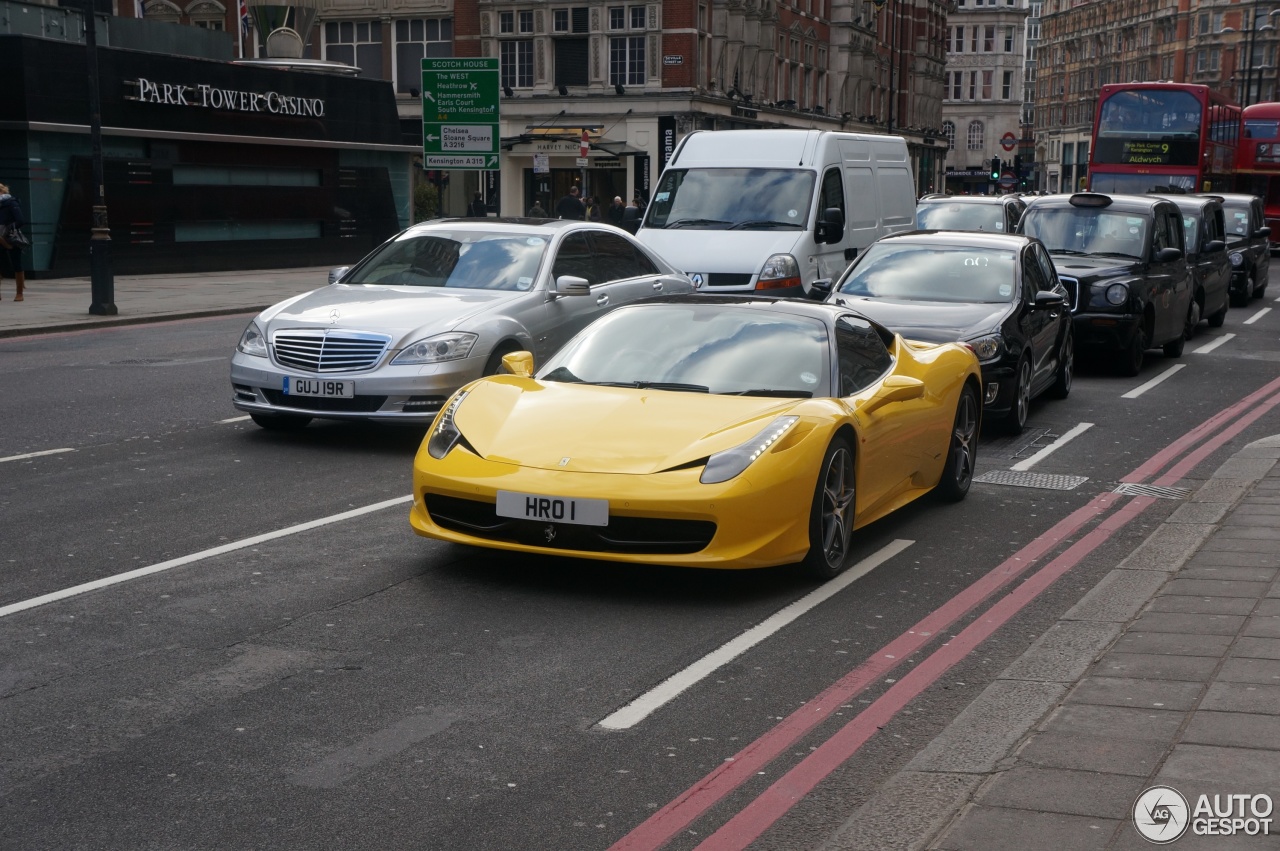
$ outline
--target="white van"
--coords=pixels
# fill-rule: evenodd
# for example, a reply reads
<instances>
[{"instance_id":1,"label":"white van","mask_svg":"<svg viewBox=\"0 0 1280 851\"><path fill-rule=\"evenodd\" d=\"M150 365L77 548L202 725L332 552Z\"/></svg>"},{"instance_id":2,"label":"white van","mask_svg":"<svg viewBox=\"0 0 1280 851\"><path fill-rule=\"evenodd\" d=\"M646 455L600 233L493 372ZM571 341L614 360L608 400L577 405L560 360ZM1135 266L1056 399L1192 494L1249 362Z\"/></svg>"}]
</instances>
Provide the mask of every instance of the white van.
<instances>
[{"instance_id":1,"label":"white van","mask_svg":"<svg viewBox=\"0 0 1280 851\"><path fill-rule=\"evenodd\" d=\"M914 183L905 140L901 137L799 129L695 131L681 141L664 169L636 237L690 277L702 293L753 291L771 295L801 295L817 279L835 279L864 248L885 234L914 229L915 201Z\"/></svg>"}]
</instances>

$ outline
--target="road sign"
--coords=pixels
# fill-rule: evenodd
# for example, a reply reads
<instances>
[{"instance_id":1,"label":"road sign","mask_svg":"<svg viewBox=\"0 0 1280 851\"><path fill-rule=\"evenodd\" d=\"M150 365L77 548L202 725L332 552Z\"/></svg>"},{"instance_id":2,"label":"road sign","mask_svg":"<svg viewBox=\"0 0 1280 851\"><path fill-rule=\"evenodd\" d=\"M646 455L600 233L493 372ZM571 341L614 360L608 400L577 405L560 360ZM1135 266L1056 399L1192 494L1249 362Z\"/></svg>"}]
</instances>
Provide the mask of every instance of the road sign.
<instances>
[{"instance_id":1,"label":"road sign","mask_svg":"<svg viewBox=\"0 0 1280 851\"><path fill-rule=\"evenodd\" d=\"M591 164L589 158L585 157L580 157L576 159L576 165L579 167L587 167Z\"/></svg>"},{"instance_id":2,"label":"road sign","mask_svg":"<svg viewBox=\"0 0 1280 851\"><path fill-rule=\"evenodd\" d=\"M1009 171L1004 171L999 181L999 185L1004 188L1011 188L1015 186L1017 181L1013 173Z\"/></svg>"},{"instance_id":3,"label":"road sign","mask_svg":"<svg viewBox=\"0 0 1280 851\"><path fill-rule=\"evenodd\" d=\"M1011 151L1017 144L1017 138L1011 131L1007 131L1000 139L1000 146L1006 151Z\"/></svg>"},{"instance_id":4,"label":"road sign","mask_svg":"<svg viewBox=\"0 0 1280 851\"><path fill-rule=\"evenodd\" d=\"M578 156L584 160L591 151L591 138L587 134L587 130L582 130L582 144L578 145Z\"/></svg>"},{"instance_id":5,"label":"road sign","mask_svg":"<svg viewBox=\"0 0 1280 851\"><path fill-rule=\"evenodd\" d=\"M500 133L499 120L499 60L495 58L430 58L422 60L423 148L425 168L498 170Z\"/></svg>"}]
</instances>

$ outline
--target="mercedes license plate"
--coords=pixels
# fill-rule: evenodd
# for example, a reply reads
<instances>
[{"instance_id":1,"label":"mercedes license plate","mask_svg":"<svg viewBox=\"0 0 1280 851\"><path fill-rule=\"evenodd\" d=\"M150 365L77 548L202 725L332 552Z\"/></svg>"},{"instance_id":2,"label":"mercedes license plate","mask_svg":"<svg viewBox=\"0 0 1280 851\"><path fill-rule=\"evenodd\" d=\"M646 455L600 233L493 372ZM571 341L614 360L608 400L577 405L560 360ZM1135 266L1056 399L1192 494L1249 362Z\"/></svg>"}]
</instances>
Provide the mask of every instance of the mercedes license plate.
<instances>
[{"instance_id":1,"label":"mercedes license plate","mask_svg":"<svg viewBox=\"0 0 1280 851\"><path fill-rule=\"evenodd\" d=\"M291 377L285 376L283 384L283 394L287 396L301 396L343 398L354 398L354 381L349 380L320 379Z\"/></svg>"},{"instance_id":2,"label":"mercedes license plate","mask_svg":"<svg viewBox=\"0 0 1280 851\"><path fill-rule=\"evenodd\" d=\"M497 491L496 514L500 516L538 521L598 526L608 526L608 501L600 499L584 499L505 491Z\"/></svg>"}]
</instances>

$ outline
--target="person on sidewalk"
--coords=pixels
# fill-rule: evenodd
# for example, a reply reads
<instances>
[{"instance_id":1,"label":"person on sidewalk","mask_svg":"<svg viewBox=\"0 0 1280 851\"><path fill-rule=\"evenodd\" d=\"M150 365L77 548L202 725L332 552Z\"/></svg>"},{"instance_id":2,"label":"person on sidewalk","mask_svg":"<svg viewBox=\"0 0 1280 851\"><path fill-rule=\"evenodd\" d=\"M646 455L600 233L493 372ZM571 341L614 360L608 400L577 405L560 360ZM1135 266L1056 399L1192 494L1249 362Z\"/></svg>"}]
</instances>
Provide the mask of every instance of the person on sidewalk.
<instances>
[{"instance_id":1,"label":"person on sidewalk","mask_svg":"<svg viewBox=\"0 0 1280 851\"><path fill-rule=\"evenodd\" d=\"M483 218L487 217L487 206L484 200L481 192L477 191L468 207L467 216L477 218Z\"/></svg>"},{"instance_id":2,"label":"person on sidewalk","mask_svg":"<svg viewBox=\"0 0 1280 851\"><path fill-rule=\"evenodd\" d=\"M7 268L16 281L16 293L14 302L24 301L25 273L23 262L23 245L15 241L7 241L0 237L0 283L2 283ZM11 195L7 185L0 184L0 235L6 234L11 226L21 229L26 227L28 223L16 198Z\"/></svg>"},{"instance_id":3,"label":"person on sidewalk","mask_svg":"<svg viewBox=\"0 0 1280 851\"><path fill-rule=\"evenodd\" d=\"M548 214L541 204L539 199L535 198L533 205L529 209L526 216L533 218L547 218Z\"/></svg>"},{"instance_id":4,"label":"person on sidewalk","mask_svg":"<svg viewBox=\"0 0 1280 851\"><path fill-rule=\"evenodd\" d=\"M556 214L560 219L577 220L586 220L586 207L580 198L580 189L576 186L572 186L567 195L563 196L556 204Z\"/></svg>"}]
</instances>

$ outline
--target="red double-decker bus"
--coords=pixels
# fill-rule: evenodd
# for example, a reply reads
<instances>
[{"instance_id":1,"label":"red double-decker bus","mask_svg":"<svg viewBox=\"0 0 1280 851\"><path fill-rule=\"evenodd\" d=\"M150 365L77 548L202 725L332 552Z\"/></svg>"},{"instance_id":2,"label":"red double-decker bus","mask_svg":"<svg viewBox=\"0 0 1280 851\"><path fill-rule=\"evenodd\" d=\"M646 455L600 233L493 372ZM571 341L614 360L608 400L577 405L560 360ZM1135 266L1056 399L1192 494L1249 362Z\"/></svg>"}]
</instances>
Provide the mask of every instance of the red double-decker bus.
<instances>
[{"instance_id":1,"label":"red double-decker bus","mask_svg":"<svg viewBox=\"0 0 1280 851\"><path fill-rule=\"evenodd\" d=\"M1266 223L1271 229L1271 241L1273 248L1280 244L1280 102L1265 102L1246 107L1243 111L1243 126L1237 154L1237 190L1263 198Z\"/></svg>"},{"instance_id":2,"label":"red double-decker bus","mask_svg":"<svg viewBox=\"0 0 1280 851\"><path fill-rule=\"evenodd\" d=\"M1230 191L1234 188L1241 110L1234 102L1203 85L1152 82L1104 85L1100 91L1090 154L1089 186L1093 191L1107 193L1187 192Z\"/></svg>"}]
</instances>

